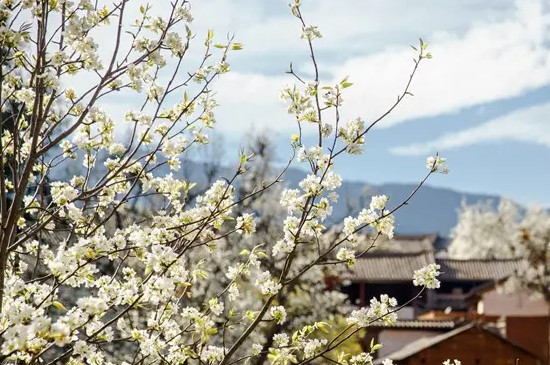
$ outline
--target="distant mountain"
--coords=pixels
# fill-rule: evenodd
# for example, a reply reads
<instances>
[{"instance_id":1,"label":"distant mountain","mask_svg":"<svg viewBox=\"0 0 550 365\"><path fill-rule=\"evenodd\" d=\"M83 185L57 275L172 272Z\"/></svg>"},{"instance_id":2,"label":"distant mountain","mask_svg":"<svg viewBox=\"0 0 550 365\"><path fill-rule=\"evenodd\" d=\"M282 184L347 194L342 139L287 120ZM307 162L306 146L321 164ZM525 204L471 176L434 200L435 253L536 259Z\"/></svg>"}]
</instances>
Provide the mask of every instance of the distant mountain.
<instances>
[{"instance_id":1,"label":"distant mountain","mask_svg":"<svg viewBox=\"0 0 550 365\"><path fill-rule=\"evenodd\" d=\"M456 225L458 209L462 203L471 204L491 200L495 205L501 198L494 195L473 194L455 191L450 189L433 187L428 185L423 185L410 201L408 205L403 206L396 214L396 232L404 234L423 233L437 233L443 237L448 237L452 228ZM372 185L371 189L376 194L385 194L390 196L390 206L397 205L406 199L417 185L407 184L389 183L391 184ZM341 195L345 197L354 197L367 183L344 183Z\"/></svg>"},{"instance_id":2,"label":"distant mountain","mask_svg":"<svg viewBox=\"0 0 550 365\"><path fill-rule=\"evenodd\" d=\"M442 237L448 237L452 228L456 225L458 209L463 201L467 204L472 204L489 200L497 205L501 197L494 195L474 194L424 185L410 201L408 205L403 206L396 214L396 234L438 233ZM378 185L365 182L356 182L344 181L342 186L338 191L340 198L334 208L330 223L337 223L350 214L355 214L369 204L371 195L384 194L390 196L390 206L398 205L409 196L417 186L413 184L390 183ZM289 186L296 187L306 174L304 171L294 168L289 168L286 173L284 179ZM199 163L192 163L183 170L188 171L187 178L193 181L205 181L202 172L205 168ZM231 170L224 168L219 175L227 177L231 175Z\"/></svg>"},{"instance_id":3,"label":"distant mountain","mask_svg":"<svg viewBox=\"0 0 550 365\"><path fill-rule=\"evenodd\" d=\"M396 214L396 233L403 234L436 233L443 237L448 237L452 228L456 225L458 209L462 203L471 204L490 200L497 205L501 197L494 195L475 194L460 192L454 190L423 185L421 189L415 194L408 204L399 209ZM384 194L390 196L390 207L398 205L407 198L417 185L412 184L389 183L378 185L365 182L354 182L344 181L342 186L339 190L340 199L334 208L332 217L333 223L338 222L350 214L355 214L369 204L371 195ZM293 169L288 172L285 180L292 186L296 186L305 174L301 170Z\"/></svg>"},{"instance_id":4,"label":"distant mountain","mask_svg":"<svg viewBox=\"0 0 550 365\"><path fill-rule=\"evenodd\" d=\"M468 204L490 200L496 205L500 201L500 196L467 193L424 185L410 201L408 205L403 206L396 214L396 234L438 233L442 237L448 237L452 228L456 225L458 209L463 201ZM345 181L338 191L340 198L338 202L334 207L330 224L340 223L342 219L351 214L355 215L368 204L372 195L384 194L390 196L390 207L400 204L417 186L413 184L390 183L378 185L365 182L355 182ZM215 171L210 171L211 164L187 160L182 163L182 169L173 175L197 183L197 190L203 188L208 180L207 175L211 172L214 180L220 177L230 178L234 173L234 169L222 167ZM297 187L299 182L307 175L304 171L294 168L289 168L284 177L285 183L292 187ZM155 176L163 176L171 172L166 166L162 166L155 172ZM55 180L68 180L72 176L71 169L65 169L64 173L68 176L55 176Z\"/></svg>"}]
</instances>

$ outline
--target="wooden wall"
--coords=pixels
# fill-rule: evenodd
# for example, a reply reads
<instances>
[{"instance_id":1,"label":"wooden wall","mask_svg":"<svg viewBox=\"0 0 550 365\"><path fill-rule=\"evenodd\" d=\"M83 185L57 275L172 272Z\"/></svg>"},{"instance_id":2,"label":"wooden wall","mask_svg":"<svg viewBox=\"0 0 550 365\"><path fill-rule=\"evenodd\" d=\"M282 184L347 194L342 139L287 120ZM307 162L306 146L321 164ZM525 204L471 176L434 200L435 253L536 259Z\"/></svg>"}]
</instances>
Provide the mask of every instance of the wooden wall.
<instances>
[{"instance_id":1,"label":"wooden wall","mask_svg":"<svg viewBox=\"0 0 550 365\"><path fill-rule=\"evenodd\" d=\"M516 358L519 358L519 365L542 365L542 362L533 355L488 332L485 330L474 327L421 351L402 361L395 361L396 364L411 365L440 365L447 359L457 359L461 361L463 365L514 365Z\"/></svg>"}]
</instances>

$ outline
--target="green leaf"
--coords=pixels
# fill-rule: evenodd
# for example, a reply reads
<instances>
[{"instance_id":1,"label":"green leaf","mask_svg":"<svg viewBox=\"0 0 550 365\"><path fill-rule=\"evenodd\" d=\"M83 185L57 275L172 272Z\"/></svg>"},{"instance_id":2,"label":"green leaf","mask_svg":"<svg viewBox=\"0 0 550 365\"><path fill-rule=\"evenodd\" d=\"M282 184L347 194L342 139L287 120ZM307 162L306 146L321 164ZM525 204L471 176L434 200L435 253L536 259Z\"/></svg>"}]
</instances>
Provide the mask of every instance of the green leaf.
<instances>
[{"instance_id":1,"label":"green leaf","mask_svg":"<svg viewBox=\"0 0 550 365\"><path fill-rule=\"evenodd\" d=\"M167 111L163 111L159 116L159 118L169 118L171 114L171 111L169 110L165 110Z\"/></svg>"},{"instance_id":2,"label":"green leaf","mask_svg":"<svg viewBox=\"0 0 550 365\"><path fill-rule=\"evenodd\" d=\"M252 321L254 321L256 317L256 312L249 310L245 313L247 314L244 316Z\"/></svg>"},{"instance_id":3,"label":"green leaf","mask_svg":"<svg viewBox=\"0 0 550 365\"><path fill-rule=\"evenodd\" d=\"M320 330L324 333L329 333L329 330L326 328L331 326L330 325L324 322L318 322L317 325Z\"/></svg>"},{"instance_id":4,"label":"green leaf","mask_svg":"<svg viewBox=\"0 0 550 365\"><path fill-rule=\"evenodd\" d=\"M378 344L374 345L371 349L371 352L374 352L382 348L382 344Z\"/></svg>"},{"instance_id":5,"label":"green leaf","mask_svg":"<svg viewBox=\"0 0 550 365\"><path fill-rule=\"evenodd\" d=\"M232 45L232 50L242 50L243 48L243 44L241 43L235 43L233 44Z\"/></svg>"},{"instance_id":6,"label":"green leaf","mask_svg":"<svg viewBox=\"0 0 550 365\"><path fill-rule=\"evenodd\" d=\"M146 9L145 8L143 5L141 6L140 7L140 11L143 15L144 14Z\"/></svg>"},{"instance_id":7,"label":"green leaf","mask_svg":"<svg viewBox=\"0 0 550 365\"><path fill-rule=\"evenodd\" d=\"M55 307L60 310L66 310L66 309L63 304L57 301L55 301L51 304Z\"/></svg>"},{"instance_id":8,"label":"green leaf","mask_svg":"<svg viewBox=\"0 0 550 365\"><path fill-rule=\"evenodd\" d=\"M247 156L243 153L241 151L240 156L240 163L241 165L245 164L248 160Z\"/></svg>"},{"instance_id":9,"label":"green leaf","mask_svg":"<svg viewBox=\"0 0 550 365\"><path fill-rule=\"evenodd\" d=\"M342 88L344 88L344 89L349 87L353 85L354 84L348 81L349 76L346 77L342 80L340 84L341 84Z\"/></svg>"},{"instance_id":10,"label":"green leaf","mask_svg":"<svg viewBox=\"0 0 550 365\"><path fill-rule=\"evenodd\" d=\"M214 45L215 48L223 49L228 48L224 45L219 43L217 43L215 44Z\"/></svg>"}]
</instances>

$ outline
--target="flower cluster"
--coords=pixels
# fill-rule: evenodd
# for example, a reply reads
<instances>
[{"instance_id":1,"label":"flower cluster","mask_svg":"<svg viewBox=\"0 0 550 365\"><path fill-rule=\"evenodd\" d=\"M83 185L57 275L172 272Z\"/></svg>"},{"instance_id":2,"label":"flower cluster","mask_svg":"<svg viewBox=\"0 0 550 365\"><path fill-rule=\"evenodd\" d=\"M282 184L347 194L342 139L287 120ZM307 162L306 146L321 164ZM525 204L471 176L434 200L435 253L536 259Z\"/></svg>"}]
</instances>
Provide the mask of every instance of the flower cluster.
<instances>
[{"instance_id":1,"label":"flower cluster","mask_svg":"<svg viewBox=\"0 0 550 365\"><path fill-rule=\"evenodd\" d=\"M436 155L437 156L431 156L427 158L426 164L426 168L431 171L434 172L440 172L446 174L449 172L448 166L445 164L446 160L445 158L440 157Z\"/></svg>"},{"instance_id":2,"label":"flower cluster","mask_svg":"<svg viewBox=\"0 0 550 365\"><path fill-rule=\"evenodd\" d=\"M354 266L356 262L355 251L345 247L341 247L343 248L340 248L336 256L338 260L345 261L349 267Z\"/></svg>"},{"instance_id":3,"label":"flower cluster","mask_svg":"<svg viewBox=\"0 0 550 365\"><path fill-rule=\"evenodd\" d=\"M286 320L287 314L285 308L282 306L278 306L274 307L271 307L270 310L271 317L279 324L283 324Z\"/></svg>"},{"instance_id":4,"label":"flower cluster","mask_svg":"<svg viewBox=\"0 0 550 365\"><path fill-rule=\"evenodd\" d=\"M363 135L362 135L365 129L364 121L360 118L358 118L349 122L345 125L339 128L338 133L341 138L347 143L346 151L351 154L358 154L362 153L361 147L365 142Z\"/></svg>"},{"instance_id":5,"label":"flower cluster","mask_svg":"<svg viewBox=\"0 0 550 365\"><path fill-rule=\"evenodd\" d=\"M256 280L256 285L260 290L262 294L267 295L274 295L278 293L282 286L271 278L271 274L266 270L258 275L258 277Z\"/></svg>"},{"instance_id":6,"label":"flower cluster","mask_svg":"<svg viewBox=\"0 0 550 365\"><path fill-rule=\"evenodd\" d=\"M366 327L375 321L380 320L387 324L391 324L396 322L397 318L396 310L397 302L395 298L391 298L386 295L382 295L379 300L375 298L371 299L369 307L364 307L358 310L353 311L347 319L348 324L360 327Z\"/></svg>"},{"instance_id":7,"label":"flower cluster","mask_svg":"<svg viewBox=\"0 0 550 365\"><path fill-rule=\"evenodd\" d=\"M302 30L302 38L307 40L310 41L316 38L322 38L322 36L317 26L313 26L309 25L311 26L304 26Z\"/></svg>"},{"instance_id":8,"label":"flower cluster","mask_svg":"<svg viewBox=\"0 0 550 365\"><path fill-rule=\"evenodd\" d=\"M435 289L440 287L440 282L437 278L440 274L440 265L436 264L430 264L420 269L415 271L413 275L413 284L416 286L423 286L429 289Z\"/></svg>"}]
</instances>

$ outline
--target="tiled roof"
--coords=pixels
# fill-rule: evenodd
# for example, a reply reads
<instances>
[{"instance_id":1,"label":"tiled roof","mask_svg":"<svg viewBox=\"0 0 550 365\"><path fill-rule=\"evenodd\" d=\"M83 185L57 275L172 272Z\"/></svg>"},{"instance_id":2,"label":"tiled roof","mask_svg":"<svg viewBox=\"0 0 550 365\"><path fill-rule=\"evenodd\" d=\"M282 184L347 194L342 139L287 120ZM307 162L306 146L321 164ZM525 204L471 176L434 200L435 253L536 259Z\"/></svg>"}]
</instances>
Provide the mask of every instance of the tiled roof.
<instances>
[{"instance_id":1,"label":"tiled roof","mask_svg":"<svg viewBox=\"0 0 550 365\"><path fill-rule=\"evenodd\" d=\"M370 327L392 328L413 329L451 329L456 328L459 324L458 322L451 320L399 320L395 323L391 324L385 324L381 321L372 323Z\"/></svg>"},{"instance_id":2,"label":"tiled roof","mask_svg":"<svg viewBox=\"0 0 550 365\"><path fill-rule=\"evenodd\" d=\"M435 261L432 252L425 252L417 254L406 254L402 255L384 254L369 255L362 257L357 260L356 265L351 268L348 278L353 281L364 282L392 282L411 281L414 271Z\"/></svg>"},{"instance_id":3,"label":"tiled roof","mask_svg":"<svg viewBox=\"0 0 550 365\"><path fill-rule=\"evenodd\" d=\"M434 262L438 263L441 267L441 273L440 279L455 281L500 281L512 275L521 268L521 262L517 260L457 260L445 258L434 257L434 248L438 238L437 234L426 234L424 235L397 235L391 240L381 237L377 241L376 246L365 255L357 259L356 265L350 269L346 278L356 282L388 282L395 282L410 281L415 270ZM368 247L371 238L362 235L359 239L359 247Z\"/></svg>"},{"instance_id":4,"label":"tiled roof","mask_svg":"<svg viewBox=\"0 0 550 365\"><path fill-rule=\"evenodd\" d=\"M439 259L439 258L435 260L441 267L440 271L442 272L441 277L442 280L475 280L484 281L488 280L493 281L500 281L513 275L520 269L522 264L520 260L469 260Z\"/></svg>"},{"instance_id":5,"label":"tiled roof","mask_svg":"<svg viewBox=\"0 0 550 365\"><path fill-rule=\"evenodd\" d=\"M355 266L351 268L347 279L357 282L392 282L411 281L414 271L434 262L441 266L441 274L440 279L444 281L500 281L514 275L521 267L521 261L517 260L460 260L435 258L432 252L423 252L416 254L386 254L380 253L372 254L359 258Z\"/></svg>"}]
</instances>

